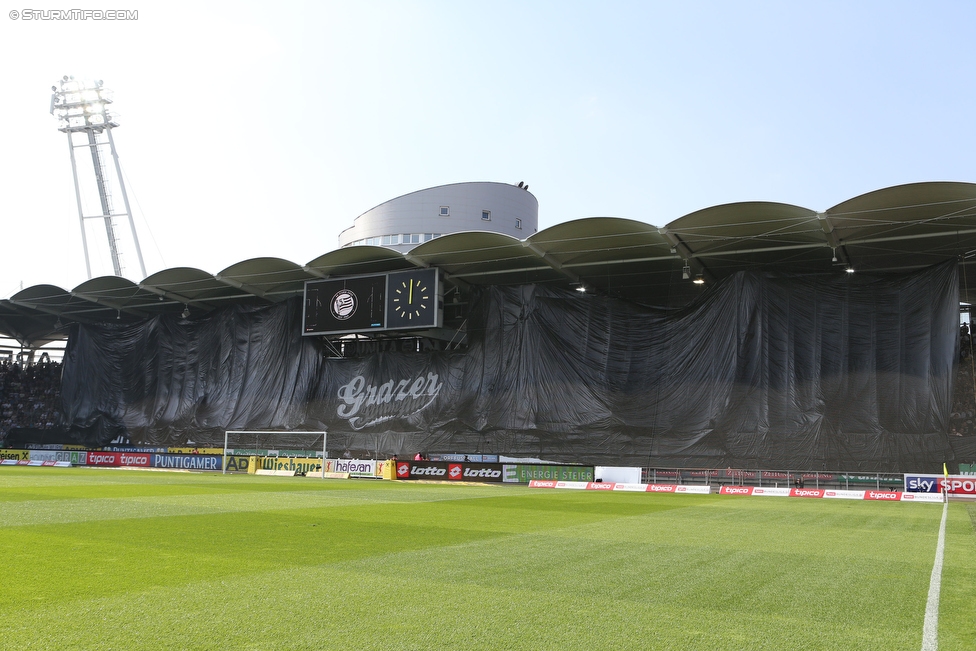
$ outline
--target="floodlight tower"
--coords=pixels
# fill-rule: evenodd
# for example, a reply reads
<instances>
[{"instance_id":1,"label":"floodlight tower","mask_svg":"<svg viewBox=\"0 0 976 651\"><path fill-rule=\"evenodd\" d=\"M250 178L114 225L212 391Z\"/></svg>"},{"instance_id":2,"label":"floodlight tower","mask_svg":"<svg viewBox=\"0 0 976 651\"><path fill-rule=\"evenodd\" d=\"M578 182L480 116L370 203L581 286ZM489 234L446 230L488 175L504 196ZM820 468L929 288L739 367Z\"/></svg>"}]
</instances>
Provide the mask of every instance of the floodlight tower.
<instances>
[{"instance_id":1,"label":"floodlight tower","mask_svg":"<svg viewBox=\"0 0 976 651\"><path fill-rule=\"evenodd\" d=\"M59 121L59 130L67 135L88 278L92 278L92 272L85 226L85 219L103 219L115 276L122 276L123 269L120 256L114 217L127 217L142 276L146 276L143 258L130 207L112 134L112 128L120 126L108 107L113 102L111 91L104 88L101 79L91 82L77 81L74 77L64 76L52 89L51 112ZM82 197L78 166L75 155L75 148L89 148L95 181L97 186L101 214L87 214ZM111 193L112 171L105 165L109 155L114 162L114 183L118 186L124 206L125 213L116 212L113 206Z\"/></svg>"}]
</instances>

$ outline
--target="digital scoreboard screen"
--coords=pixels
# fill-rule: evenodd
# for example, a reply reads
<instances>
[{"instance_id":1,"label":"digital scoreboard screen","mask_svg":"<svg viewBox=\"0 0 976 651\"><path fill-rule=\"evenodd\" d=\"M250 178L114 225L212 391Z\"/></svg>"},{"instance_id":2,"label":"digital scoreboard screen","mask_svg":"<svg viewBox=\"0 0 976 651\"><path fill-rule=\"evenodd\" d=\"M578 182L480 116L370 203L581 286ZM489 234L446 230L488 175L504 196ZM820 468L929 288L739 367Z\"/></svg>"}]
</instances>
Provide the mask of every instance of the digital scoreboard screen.
<instances>
[{"instance_id":1,"label":"digital scoreboard screen","mask_svg":"<svg viewBox=\"0 0 976 651\"><path fill-rule=\"evenodd\" d=\"M306 282L303 321L303 335L341 334L381 330L386 329L385 310L386 306L387 276L383 274Z\"/></svg>"}]
</instances>

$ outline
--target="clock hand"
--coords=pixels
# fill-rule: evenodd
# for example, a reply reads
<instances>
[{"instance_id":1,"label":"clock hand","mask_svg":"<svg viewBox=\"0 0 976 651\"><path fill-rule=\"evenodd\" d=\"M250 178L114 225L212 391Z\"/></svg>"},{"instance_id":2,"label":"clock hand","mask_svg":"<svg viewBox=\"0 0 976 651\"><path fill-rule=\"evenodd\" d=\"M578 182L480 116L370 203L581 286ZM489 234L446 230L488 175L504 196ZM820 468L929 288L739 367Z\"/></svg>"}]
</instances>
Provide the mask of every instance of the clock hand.
<instances>
[{"instance_id":1,"label":"clock hand","mask_svg":"<svg viewBox=\"0 0 976 651\"><path fill-rule=\"evenodd\" d=\"M412 297L413 289L413 281L411 278L410 282L408 303L412 305L413 301Z\"/></svg>"}]
</instances>

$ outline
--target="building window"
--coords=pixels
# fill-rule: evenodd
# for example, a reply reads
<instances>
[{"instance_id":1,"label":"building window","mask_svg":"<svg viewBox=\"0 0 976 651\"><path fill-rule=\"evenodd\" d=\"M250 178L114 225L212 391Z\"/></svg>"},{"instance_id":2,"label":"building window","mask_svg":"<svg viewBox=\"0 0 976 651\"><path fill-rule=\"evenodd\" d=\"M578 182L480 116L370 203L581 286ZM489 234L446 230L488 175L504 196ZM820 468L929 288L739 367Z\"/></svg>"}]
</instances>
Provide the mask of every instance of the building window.
<instances>
[{"instance_id":1,"label":"building window","mask_svg":"<svg viewBox=\"0 0 976 651\"><path fill-rule=\"evenodd\" d=\"M449 206L440 206L440 213L439 211L440 216L449 216L450 214L450 210Z\"/></svg>"},{"instance_id":2,"label":"building window","mask_svg":"<svg viewBox=\"0 0 976 651\"><path fill-rule=\"evenodd\" d=\"M522 229L522 221L520 218L516 218L515 223L517 229Z\"/></svg>"},{"instance_id":3,"label":"building window","mask_svg":"<svg viewBox=\"0 0 976 651\"><path fill-rule=\"evenodd\" d=\"M483 209L482 213L482 217L481 217L483 221L490 221L491 217L491 212Z\"/></svg>"}]
</instances>

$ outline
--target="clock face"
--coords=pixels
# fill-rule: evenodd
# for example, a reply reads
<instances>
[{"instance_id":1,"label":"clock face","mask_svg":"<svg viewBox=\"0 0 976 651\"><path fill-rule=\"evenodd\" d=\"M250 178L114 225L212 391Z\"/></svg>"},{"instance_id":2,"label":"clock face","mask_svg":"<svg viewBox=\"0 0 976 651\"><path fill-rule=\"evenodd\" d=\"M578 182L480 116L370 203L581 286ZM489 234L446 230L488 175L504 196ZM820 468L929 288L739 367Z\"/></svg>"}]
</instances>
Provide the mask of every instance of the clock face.
<instances>
[{"instance_id":1,"label":"clock face","mask_svg":"<svg viewBox=\"0 0 976 651\"><path fill-rule=\"evenodd\" d=\"M393 290L393 302L396 315L403 319L412 320L415 316L419 318L427 309L432 300L432 293L423 280L411 278L400 282L400 286Z\"/></svg>"},{"instance_id":2,"label":"clock face","mask_svg":"<svg viewBox=\"0 0 976 651\"><path fill-rule=\"evenodd\" d=\"M438 303L437 282L437 272L434 268L414 271L391 273L389 277L388 296L388 327L402 328L417 327L421 328L437 326Z\"/></svg>"}]
</instances>

